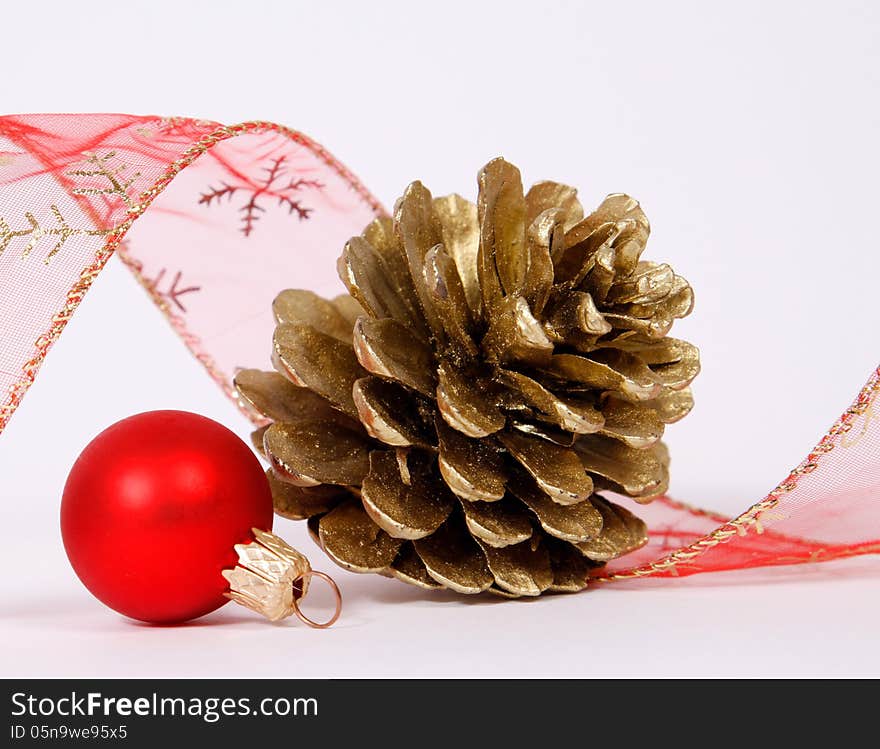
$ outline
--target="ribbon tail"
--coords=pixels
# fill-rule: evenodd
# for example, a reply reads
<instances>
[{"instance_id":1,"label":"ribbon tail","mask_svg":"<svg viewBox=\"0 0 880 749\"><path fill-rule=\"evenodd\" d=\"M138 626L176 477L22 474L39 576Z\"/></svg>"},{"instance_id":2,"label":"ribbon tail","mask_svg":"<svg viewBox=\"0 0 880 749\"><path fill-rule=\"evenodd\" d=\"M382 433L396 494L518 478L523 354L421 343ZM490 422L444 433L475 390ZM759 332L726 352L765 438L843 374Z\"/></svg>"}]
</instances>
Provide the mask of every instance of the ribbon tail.
<instances>
[{"instance_id":1,"label":"ribbon tail","mask_svg":"<svg viewBox=\"0 0 880 749\"><path fill-rule=\"evenodd\" d=\"M650 525L650 541L646 547L609 565L596 580L605 582L647 577L685 576L706 572L827 561L880 552L880 408L877 404L880 391L880 367L877 368L851 404L801 463L763 499L731 519L663 497L637 509Z\"/></svg>"}]
</instances>

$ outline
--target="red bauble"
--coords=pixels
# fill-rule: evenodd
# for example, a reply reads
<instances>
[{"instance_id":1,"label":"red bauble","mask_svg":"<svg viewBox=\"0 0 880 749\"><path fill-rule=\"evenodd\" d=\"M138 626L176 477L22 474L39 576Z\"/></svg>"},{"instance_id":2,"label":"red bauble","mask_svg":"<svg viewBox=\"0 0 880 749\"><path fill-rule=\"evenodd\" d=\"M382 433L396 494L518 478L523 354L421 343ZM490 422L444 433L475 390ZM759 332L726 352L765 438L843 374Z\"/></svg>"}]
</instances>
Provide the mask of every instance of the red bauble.
<instances>
[{"instance_id":1,"label":"red bauble","mask_svg":"<svg viewBox=\"0 0 880 749\"><path fill-rule=\"evenodd\" d=\"M220 571L236 566L235 544L252 541L251 528L271 530L273 516L271 492L261 465L249 447L227 428L205 417L181 411L154 411L126 418L100 433L83 451L71 471L65 487L61 509L61 528L66 552L79 578L100 601L128 617L154 623L175 623L201 616L223 605L228 586Z\"/></svg>"}]
</instances>

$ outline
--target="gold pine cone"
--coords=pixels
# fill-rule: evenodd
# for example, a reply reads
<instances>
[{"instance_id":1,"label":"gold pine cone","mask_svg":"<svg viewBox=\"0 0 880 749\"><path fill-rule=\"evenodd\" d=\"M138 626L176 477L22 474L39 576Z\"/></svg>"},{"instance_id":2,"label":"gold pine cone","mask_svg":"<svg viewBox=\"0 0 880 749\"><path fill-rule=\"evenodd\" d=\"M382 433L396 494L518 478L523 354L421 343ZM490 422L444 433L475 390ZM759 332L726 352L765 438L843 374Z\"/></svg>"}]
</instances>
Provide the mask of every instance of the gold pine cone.
<instances>
[{"instance_id":1,"label":"gold pine cone","mask_svg":"<svg viewBox=\"0 0 880 749\"><path fill-rule=\"evenodd\" d=\"M673 321L691 312L692 288L667 265L640 260L650 228L636 200L613 194L586 218L572 187L539 181L524 195L519 169L499 158L480 171L477 206L456 195L434 199L420 181L411 184L395 207L394 219L379 218L346 244L337 268L350 293L328 301L304 290L285 290L274 301L273 373L245 369L235 379L242 400L274 423L254 433L254 442L267 458L277 513L307 521L316 540L335 562L352 571L381 573L424 587L517 596L584 589L591 569L643 545L648 535L643 521L595 492L608 489L647 502L668 486L668 455L660 439L665 425L683 417L693 407L689 385L700 369L695 346L667 336Z\"/></svg>"}]
</instances>

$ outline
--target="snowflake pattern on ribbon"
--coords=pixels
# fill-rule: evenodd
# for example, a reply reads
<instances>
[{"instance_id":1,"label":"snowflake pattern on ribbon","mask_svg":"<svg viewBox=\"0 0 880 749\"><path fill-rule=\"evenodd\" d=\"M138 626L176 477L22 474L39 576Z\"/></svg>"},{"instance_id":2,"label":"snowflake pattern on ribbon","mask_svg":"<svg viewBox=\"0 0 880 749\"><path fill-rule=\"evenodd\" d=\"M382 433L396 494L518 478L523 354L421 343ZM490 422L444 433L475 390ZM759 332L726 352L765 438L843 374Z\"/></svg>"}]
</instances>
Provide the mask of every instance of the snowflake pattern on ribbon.
<instances>
[{"instance_id":1,"label":"snowflake pattern on ribbon","mask_svg":"<svg viewBox=\"0 0 880 749\"><path fill-rule=\"evenodd\" d=\"M224 201L232 201L236 196L246 195L247 199L239 209L242 225L240 230L247 238L253 232L255 223L267 209L260 203L261 199L276 200L279 207L286 208L289 214L297 216L299 220L308 220L312 213L312 209L304 205L299 193L308 190L322 190L324 185L316 180L301 178L287 177L286 155L272 159L270 166L263 168L264 176L253 181L242 178L234 184L221 180L219 187L211 187L199 197L198 204L207 206Z\"/></svg>"}]
</instances>

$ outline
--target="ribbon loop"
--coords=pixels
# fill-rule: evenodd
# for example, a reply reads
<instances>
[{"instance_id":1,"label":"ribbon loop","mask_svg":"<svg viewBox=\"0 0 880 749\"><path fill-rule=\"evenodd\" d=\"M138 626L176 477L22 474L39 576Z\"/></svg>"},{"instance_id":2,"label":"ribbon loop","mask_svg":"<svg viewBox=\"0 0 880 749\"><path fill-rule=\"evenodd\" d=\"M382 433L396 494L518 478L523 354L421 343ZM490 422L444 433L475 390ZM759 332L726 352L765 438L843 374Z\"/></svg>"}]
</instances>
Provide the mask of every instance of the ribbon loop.
<instances>
[{"instance_id":1,"label":"ribbon loop","mask_svg":"<svg viewBox=\"0 0 880 749\"><path fill-rule=\"evenodd\" d=\"M215 382L238 404L231 378L239 368L270 368L267 351L273 328L271 300L290 285L332 296L340 291L333 260L348 238L385 211L360 182L322 147L303 134L269 122L248 122L232 126L202 120L102 114L98 115L28 115L0 117L0 433L36 377L44 359L99 272L116 252ZM732 520L664 498L637 510L652 530L649 546L612 564L597 580L606 581L819 561L880 552L880 426L876 404L880 384L879 366L853 403L794 471L763 499Z\"/></svg>"}]
</instances>

